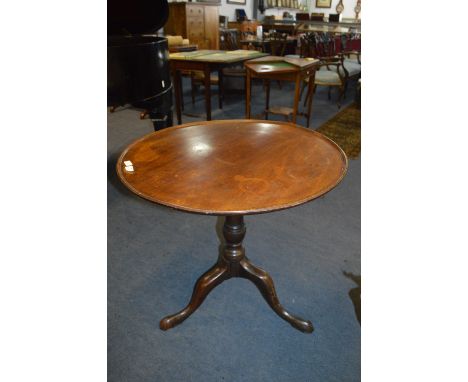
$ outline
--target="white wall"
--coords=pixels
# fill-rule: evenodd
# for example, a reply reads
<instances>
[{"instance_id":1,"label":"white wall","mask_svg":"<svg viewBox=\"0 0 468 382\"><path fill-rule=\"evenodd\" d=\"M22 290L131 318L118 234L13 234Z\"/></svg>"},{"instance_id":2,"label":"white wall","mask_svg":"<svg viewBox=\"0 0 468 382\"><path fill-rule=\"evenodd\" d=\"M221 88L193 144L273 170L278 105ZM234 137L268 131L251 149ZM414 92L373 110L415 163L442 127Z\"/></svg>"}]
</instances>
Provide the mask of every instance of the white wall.
<instances>
[{"instance_id":1,"label":"white wall","mask_svg":"<svg viewBox=\"0 0 468 382\"><path fill-rule=\"evenodd\" d=\"M336 7L340 0L332 0L332 4L331 8L315 8L315 0L310 0L309 5L309 13L323 13L327 15L331 13L333 14L337 13L336 11ZM357 0L343 0L344 9L342 13L341 12L341 17L350 18L354 18L355 14L354 9L357 3ZM360 13L359 19L361 15Z\"/></svg>"},{"instance_id":2,"label":"white wall","mask_svg":"<svg viewBox=\"0 0 468 382\"><path fill-rule=\"evenodd\" d=\"M296 13L307 13L307 11L297 10L289 8L269 8L265 10L264 14L260 16L260 19L262 19L266 16L270 16L272 15L276 17L274 18L281 19L284 12L288 12L294 16L295 16Z\"/></svg>"},{"instance_id":3,"label":"white wall","mask_svg":"<svg viewBox=\"0 0 468 382\"><path fill-rule=\"evenodd\" d=\"M310 13L309 11L305 10L296 9L290 8L267 8L264 13L260 18L262 19L266 16L275 16L275 18L280 19L281 19L284 12L287 12L291 14L295 17L296 12L297 13ZM298 3L302 6L300 7L305 6L309 4L310 0L299 0ZM268 2L265 0L265 4L266 3Z\"/></svg>"},{"instance_id":4,"label":"white wall","mask_svg":"<svg viewBox=\"0 0 468 382\"><path fill-rule=\"evenodd\" d=\"M276 8L267 9L263 15L267 15L282 16L283 12L286 11L294 15L298 12L303 13L323 13L327 15L331 13L336 15L336 7L340 0L332 0L332 4L331 8L315 8L316 0L307 0L308 7L308 11L298 11L290 9ZM342 18L354 18L355 16L354 8L357 4L357 0L343 0L344 9L341 15ZM360 13L359 19L361 15Z\"/></svg>"},{"instance_id":5,"label":"white wall","mask_svg":"<svg viewBox=\"0 0 468 382\"><path fill-rule=\"evenodd\" d=\"M245 5L235 4L227 4L227 0L221 0L221 5L219 9L219 14L224 16L228 16L230 22L231 21L236 21L235 10L236 9L244 9L247 15L248 19L252 19L253 15L253 0L246 0L246 4Z\"/></svg>"}]
</instances>

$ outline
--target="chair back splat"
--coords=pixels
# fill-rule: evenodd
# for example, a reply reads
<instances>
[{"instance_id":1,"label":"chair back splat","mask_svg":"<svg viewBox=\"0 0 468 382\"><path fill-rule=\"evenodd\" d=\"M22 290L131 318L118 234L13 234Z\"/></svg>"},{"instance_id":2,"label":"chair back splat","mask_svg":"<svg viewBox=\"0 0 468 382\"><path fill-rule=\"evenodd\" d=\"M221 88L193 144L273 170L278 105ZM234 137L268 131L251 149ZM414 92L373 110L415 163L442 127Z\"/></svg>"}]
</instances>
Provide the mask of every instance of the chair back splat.
<instances>
[{"instance_id":1,"label":"chair back splat","mask_svg":"<svg viewBox=\"0 0 468 382\"><path fill-rule=\"evenodd\" d=\"M284 56L285 48L286 50L287 38L287 33L271 32L268 37L269 43L269 52L266 53L269 53L275 56Z\"/></svg>"},{"instance_id":2,"label":"chair back splat","mask_svg":"<svg viewBox=\"0 0 468 382\"><path fill-rule=\"evenodd\" d=\"M240 49L239 35L237 30L235 31L230 30L228 31L222 31L220 35L220 46L221 50L235 50Z\"/></svg>"},{"instance_id":3,"label":"chair back splat","mask_svg":"<svg viewBox=\"0 0 468 382\"><path fill-rule=\"evenodd\" d=\"M332 57L336 55L337 53L336 45L334 36L328 33L318 33L314 32L304 34L301 38L300 47L301 57L308 57L321 58Z\"/></svg>"},{"instance_id":4,"label":"chair back splat","mask_svg":"<svg viewBox=\"0 0 468 382\"><path fill-rule=\"evenodd\" d=\"M341 52L346 52L352 50L352 41L356 40L360 40L360 33L342 33L340 37L341 48Z\"/></svg>"},{"instance_id":5,"label":"chair back splat","mask_svg":"<svg viewBox=\"0 0 468 382\"><path fill-rule=\"evenodd\" d=\"M330 100L330 91L332 87L337 87L340 91L338 103L339 108L341 104L341 101L345 94L349 80L360 77L360 52L348 51L347 44L355 36L350 34L342 35L340 40L336 43L337 40L333 34L312 32L304 34L301 38L300 43L300 47L301 57L311 57L319 59L321 62L315 76L314 86L327 86L329 90L328 96ZM350 59L351 53L358 57L354 60ZM337 49L338 44L341 49Z\"/></svg>"}]
</instances>

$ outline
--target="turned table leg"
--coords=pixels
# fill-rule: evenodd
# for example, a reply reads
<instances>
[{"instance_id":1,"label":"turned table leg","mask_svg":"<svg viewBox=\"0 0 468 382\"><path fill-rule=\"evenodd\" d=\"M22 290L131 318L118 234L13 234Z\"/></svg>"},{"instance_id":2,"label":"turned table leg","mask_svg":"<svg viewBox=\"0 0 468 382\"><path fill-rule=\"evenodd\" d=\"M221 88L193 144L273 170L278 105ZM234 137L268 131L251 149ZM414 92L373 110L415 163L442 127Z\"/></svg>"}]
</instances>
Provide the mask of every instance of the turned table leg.
<instances>
[{"instance_id":1,"label":"turned table leg","mask_svg":"<svg viewBox=\"0 0 468 382\"><path fill-rule=\"evenodd\" d=\"M299 101L300 97L301 81L301 76L299 71L296 75L295 82L295 91L294 102L292 119L292 123L296 123Z\"/></svg>"},{"instance_id":2,"label":"turned table leg","mask_svg":"<svg viewBox=\"0 0 468 382\"><path fill-rule=\"evenodd\" d=\"M247 67L246 69L246 87L245 85L246 91L246 118L249 119L251 118L251 73L249 69Z\"/></svg>"},{"instance_id":3,"label":"turned table leg","mask_svg":"<svg viewBox=\"0 0 468 382\"><path fill-rule=\"evenodd\" d=\"M182 82L180 70L179 70L173 66L173 70L172 68L174 81L175 98L175 102L177 119L177 123L180 124L182 123L182 116L181 107L182 101L181 101L183 96L182 93Z\"/></svg>"},{"instance_id":4,"label":"turned table leg","mask_svg":"<svg viewBox=\"0 0 468 382\"><path fill-rule=\"evenodd\" d=\"M211 71L209 66L205 64L204 75L204 84L205 90L204 88L205 97L206 119L207 121L211 120Z\"/></svg>"},{"instance_id":5,"label":"turned table leg","mask_svg":"<svg viewBox=\"0 0 468 382\"><path fill-rule=\"evenodd\" d=\"M160 327L163 331L169 329L181 323L193 313L202 303L211 290L224 281L232 277L241 277L252 281L257 287L269 305L278 315L300 331L311 333L313 331L313 327L310 321L306 321L291 314L281 305L277 296L271 276L265 271L253 265L246 257L242 242L246 232L243 216L227 216L223 228L223 233L226 243L223 249L223 253L221 257L215 265L199 278L195 285L191 299L187 306L178 313L163 318L160 322Z\"/></svg>"}]
</instances>

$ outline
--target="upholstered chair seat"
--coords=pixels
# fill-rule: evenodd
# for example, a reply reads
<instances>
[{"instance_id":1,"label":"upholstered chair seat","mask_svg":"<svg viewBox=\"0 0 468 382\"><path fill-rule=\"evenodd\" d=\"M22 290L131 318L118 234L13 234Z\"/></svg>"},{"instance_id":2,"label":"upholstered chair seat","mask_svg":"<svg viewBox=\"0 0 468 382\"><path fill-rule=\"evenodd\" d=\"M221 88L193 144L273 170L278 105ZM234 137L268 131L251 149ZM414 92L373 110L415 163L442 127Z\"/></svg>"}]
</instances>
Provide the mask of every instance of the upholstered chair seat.
<instances>
[{"instance_id":1,"label":"upholstered chair seat","mask_svg":"<svg viewBox=\"0 0 468 382\"><path fill-rule=\"evenodd\" d=\"M336 70L337 69L332 66L330 66L330 70L329 70L325 67L321 67L320 70L316 71L315 76L315 84L318 85L335 85L340 86L342 82Z\"/></svg>"},{"instance_id":2,"label":"upholstered chair seat","mask_svg":"<svg viewBox=\"0 0 468 382\"><path fill-rule=\"evenodd\" d=\"M352 59L346 59L343 61L343 65L348 73L348 77L353 77L357 75L361 72L361 65L362 64L358 63L357 58L355 61ZM343 67L340 66L339 70L342 75L345 76L345 72L343 68Z\"/></svg>"},{"instance_id":3,"label":"upholstered chair seat","mask_svg":"<svg viewBox=\"0 0 468 382\"><path fill-rule=\"evenodd\" d=\"M353 57L349 57L351 58L345 57L344 61L346 62L350 62L355 63L360 65L360 59L359 59L355 56Z\"/></svg>"}]
</instances>

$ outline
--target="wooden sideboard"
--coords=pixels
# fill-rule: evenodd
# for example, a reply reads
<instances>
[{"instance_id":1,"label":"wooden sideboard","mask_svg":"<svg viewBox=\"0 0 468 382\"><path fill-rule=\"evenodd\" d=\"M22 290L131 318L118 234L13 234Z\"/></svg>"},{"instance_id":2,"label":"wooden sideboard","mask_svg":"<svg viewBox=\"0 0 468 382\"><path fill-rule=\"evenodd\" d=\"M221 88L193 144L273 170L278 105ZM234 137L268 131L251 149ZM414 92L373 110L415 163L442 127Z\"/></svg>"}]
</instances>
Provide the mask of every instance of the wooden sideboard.
<instances>
[{"instance_id":1,"label":"wooden sideboard","mask_svg":"<svg viewBox=\"0 0 468 382\"><path fill-rule=\"evenodd\" d=\"M211 49L215 50L219 49L219 5L212 4L190 3L169 3L169 18L164 28L165 35L180 35L184 38L188 38L191 44L197 44L199 49Z\"/></svg>"},{"instance_id":2,"label":"wooden sideboard","mask_svg":"<svg viewBox=\"0 0 468 382\"><path fill-rule=\"evenodd\" d=\"M236 29L242 32L248 32L255 33L258 25L259 25L259 22L255 20L247 20L249 21L235 22L228 22L228 28Z\"/></svg>"}]
</instances>

